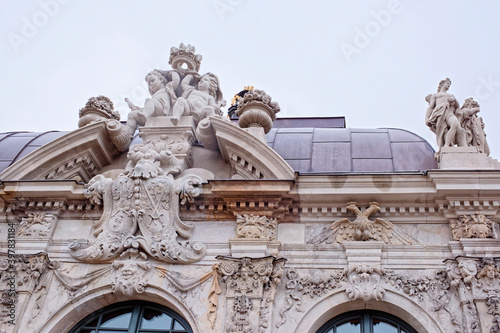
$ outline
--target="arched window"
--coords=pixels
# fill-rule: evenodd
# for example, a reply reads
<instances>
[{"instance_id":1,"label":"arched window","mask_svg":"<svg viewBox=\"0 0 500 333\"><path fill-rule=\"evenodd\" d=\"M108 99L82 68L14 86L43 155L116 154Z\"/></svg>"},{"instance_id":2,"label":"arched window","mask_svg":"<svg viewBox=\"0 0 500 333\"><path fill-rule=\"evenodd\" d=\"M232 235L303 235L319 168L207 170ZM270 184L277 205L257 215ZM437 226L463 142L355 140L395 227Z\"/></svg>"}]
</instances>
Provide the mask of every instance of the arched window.
<instances>
[{"instance_id":1,"label":"arched window","mask_svg":"<svg viewBox=\"0 0 500 333\"><path fill-rule=\"evenodd\" d=\"M135 333L192 333L192 330L187 321L171 310L157 304L138 301L130 301L132 302L119 303L108 306L88 316L71 329L69 333Z\"/></svg>"},{"instance_id":2,"label":"arched window","mask_svg":"<svg viewBox=\"0 0 500 333\"><path fill-rule=\"evenodd\" d=\"M400 319L383 312L377 311L353 311L335 317L320 328L317 333L418 333L406 323Z\"/></svg>"}]
</instances>

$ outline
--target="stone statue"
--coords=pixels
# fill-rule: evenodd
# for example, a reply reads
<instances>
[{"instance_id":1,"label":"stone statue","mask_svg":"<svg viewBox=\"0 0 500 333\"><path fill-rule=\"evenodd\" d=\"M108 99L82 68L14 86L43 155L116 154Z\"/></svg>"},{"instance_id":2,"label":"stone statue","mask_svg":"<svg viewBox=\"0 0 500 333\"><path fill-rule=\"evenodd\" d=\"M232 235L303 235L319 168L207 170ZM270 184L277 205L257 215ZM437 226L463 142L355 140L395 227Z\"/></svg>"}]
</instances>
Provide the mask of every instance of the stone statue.
<instances>
[{"instance_id":1,"label":"stone statue","mask_svg":"<svg viewBox=\"0 0 500 333\"><path fill-rule=\"evenodd\" d=\"M200 77L195 89L191 84L194 78L193 74L187 74L181 82L182 96L178 98L173 108L173 117L170 119L175 126L178 122L179 118L184 115L189 116L189 115L193 116L194 120L198 122L203 119L216 114L222 114L220 107L223 106L222 95L221 94L218 77L211 73L208 73Z\"/></svg>"},{"instance_id":2,"label":"stone statue","mask_svg":"<svg viewBox=\"0 0 500 333\"><path fill-rule=\"evenodd\" d=\"M429 104L425 118L425 123L436 135L436 142L439 149L435 156L438 156L440 148L452 146L455 144L459 146L466 146L465 133L464 129L461 126L456 114L456 110L459 109L459 103L453 95L448 93L448 91L451 85L451 80L448 78L440 81L438 86L437 93L427 96L426 100Z\"/></svg>"},{"instance_id":3,"label":"stone statue","mask_svg":"<svg viewBox=\"0 0 500 333\"><path fill-rule=\"evenodd\" d=\"M466 136L466 142L468 146L473 146L477 147L479 152L489 155L489 147L486 140L486 135L484 131L484 124L482 118L477 116L477 114L480 110L480 107L477 101L475 101L472 97L466 99L463 104L462 108L457 110L457 117L459 118L461 126L465 130Z\"/></svg>"},{"instance_id":4,"label":"stone statue","mask_svg":"<svg viewBox=\"0 0 500 333\"><path fill-rule=\"evenodd\" d=\"M125 99L132 111L128 114L127 126L132 137L138 125L144 126L148 117L155 116L164 116L169 115L172 106L176 100L175 90L178 87L180 79L179 75L176 71L165 72L158 70L154 70L147 74L145 78L148 85L151 98L146 99L144 107L140 108L133 104L127 99ZM167 77L167 76L170 76L170 82Z\"/></svg>"}]
</instances>

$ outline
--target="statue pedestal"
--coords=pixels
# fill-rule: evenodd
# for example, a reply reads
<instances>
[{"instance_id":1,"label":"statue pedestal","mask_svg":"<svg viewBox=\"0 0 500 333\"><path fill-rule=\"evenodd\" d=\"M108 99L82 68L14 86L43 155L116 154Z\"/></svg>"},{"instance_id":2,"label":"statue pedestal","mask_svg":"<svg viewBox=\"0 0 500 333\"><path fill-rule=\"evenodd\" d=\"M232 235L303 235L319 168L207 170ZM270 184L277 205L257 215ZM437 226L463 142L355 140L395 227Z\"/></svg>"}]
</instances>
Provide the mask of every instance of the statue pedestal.
<instances>
[{"instance_id":1,"label":"statue pedestal","mask_svg":"<svg viewBox=\"0 0 500 333\"><path fill-rule=\"evenodd\" d=\"M439 169L454 169L452 170L461 169L500 169L500 163L495 159L488 156L484 153L480 153L476 147L442 147L439 156Z\"/></svg>"},{"instance_id":2,"label":"statue pedestal","mask_svg":"<svg viewBox=\"0 0 500 333\"><path fill-rule=\"evenodd\" d=\"M159 117L149 117L144 127L139 127L139 135L143 140L144 144L148 144L148 142L154 142L154 146L162 149L159 150L169 150L178 159L182 161L183 165L182 171L193 166L192 154L192 146L195 140L195 123L192 116L181 116L176 126L171 121L172 117L166 116L161 116Z\"/></svg>"}]
</instances>

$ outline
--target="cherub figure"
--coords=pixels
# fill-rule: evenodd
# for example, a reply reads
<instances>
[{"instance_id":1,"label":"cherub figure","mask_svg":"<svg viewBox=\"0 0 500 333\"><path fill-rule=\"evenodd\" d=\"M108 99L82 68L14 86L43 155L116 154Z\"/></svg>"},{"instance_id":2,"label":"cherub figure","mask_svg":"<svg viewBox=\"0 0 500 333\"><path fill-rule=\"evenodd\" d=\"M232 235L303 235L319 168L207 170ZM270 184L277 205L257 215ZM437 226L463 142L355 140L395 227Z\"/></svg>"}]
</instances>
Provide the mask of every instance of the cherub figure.
<instances>
[{"instance_id":1,"label":"cherub figure","mask_svg":"<svg viewBox=\"0 0 500 333\"><path fill-rule=\"evenodd\" d=\"M147 74L145 78L148 85L151 98L146 99L144 107L140 108L130 102L127 98L125 99L132 111L128 114L127 127L131 135L132 136L139 125L144 126L148 117L155 116L165 116L169 114L172 106L175 102L177 98L174 91L178 87L180 79L178 73L174 71L167 73L165 73L159 70L154 70ZM170 74L172 81L168 81L166 74Z\"/></svg>"},{"instance_id":2,"label":"cherub figure","mask_svg":"<svg viewBox=\"0 0 500 333\"><path fill-rule=\"evenodd\" d=\"M222 104L217 104L222 101L222 94L220 90L218 78L213 73L207 73L200 78L196 88L190 85L194 78L192 74L187 74L181 82L181 87L183 91L183 96L178 98L173 108L173 114L171 121L175 126L178 122L180 117L184 115L189 115L193 116L194 120L198 122L203 119L216 114L221 114L220 108Z\"/></svg>"}]
</instances>

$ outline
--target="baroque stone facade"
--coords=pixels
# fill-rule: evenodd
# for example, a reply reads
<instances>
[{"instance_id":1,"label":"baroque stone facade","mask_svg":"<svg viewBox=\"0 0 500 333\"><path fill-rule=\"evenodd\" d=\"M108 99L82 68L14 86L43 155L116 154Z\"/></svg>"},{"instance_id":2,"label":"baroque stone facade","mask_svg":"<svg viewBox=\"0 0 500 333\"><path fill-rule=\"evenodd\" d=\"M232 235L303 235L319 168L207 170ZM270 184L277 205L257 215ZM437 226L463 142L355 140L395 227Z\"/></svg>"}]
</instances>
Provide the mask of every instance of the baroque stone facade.
<instances>
[{"instance_id":1,"label":"baroque stone facade","mask_svg":"<svg viewBox=\"0 0 500 333\"><path fill-rule=\"evenodd\" d=\"M477 102L470 100L461 107L448 95L449 81L441 83L437 94L429 96L428 121L440 141L439 168L418 172L418 168L402 172L376 170L359 173L330 171L323 160L323 172L297 172L303 163L267 145L277 135L272 126L280 107L264 91L248 87L232 99L237 123L219 115L224 104L218 77L210 73L199 75L202 58L191 45L182 45L170 51L171 70L156 70L145 76L152 95L142 108L132 105L127 122L120 122L110 100L102 96L92 98L80 111L79 128L30 153L0 173L0 284L1 288L0 332L72 332L82 320L108 306L145 300L170 309L184 319L186 331L198 333L218 332L233 333L315 333L331 319L354 310L378 310L405 322L417 332L500 332L500 243L497 223L500 217L500 170L487 154L488 148L479 118ZM327 149L328 136L342 135L318 122L317 149ZM290 151L306 149L303 129L295 129L298 141L287 143ZM452 168L470 146L476 150L466 156L475 168ZM444 111L453 113L461 127L452 128L440 120ZM332 153L332 164L343 158ZM132 132L137 129L139 138L133 139ZM288 128L300 121L289 120ZM434 152L427 157L434 163Z\"/></svg>"}]
</instances>

